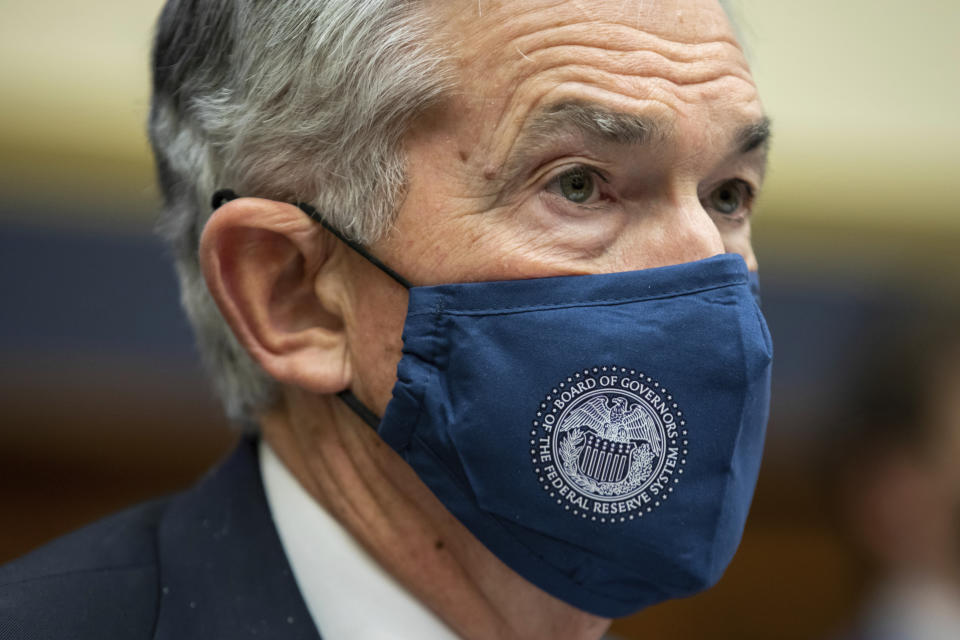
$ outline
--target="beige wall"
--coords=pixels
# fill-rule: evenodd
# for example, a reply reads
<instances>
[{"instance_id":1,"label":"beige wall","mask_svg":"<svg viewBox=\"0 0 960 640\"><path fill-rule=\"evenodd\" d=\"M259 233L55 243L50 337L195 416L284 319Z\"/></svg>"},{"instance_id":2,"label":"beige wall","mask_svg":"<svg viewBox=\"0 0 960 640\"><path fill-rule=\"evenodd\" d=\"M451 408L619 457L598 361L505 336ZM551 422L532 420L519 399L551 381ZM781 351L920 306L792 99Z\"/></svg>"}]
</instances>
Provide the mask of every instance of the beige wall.
<instances>
[{"instance_id":1,"label":"beige wall","mask_svg":"<svg viewBox=\"0 0 960 640\"><path fill-rule=\"evenodd\" d=\"M149 221L111 214L111 220L102 220L108 209L121 210L129 206L145 212L153 195L151 168L143 129L148 103L148 53L152 23L161 3L112 0L90 0L81 3L70 0L0 0L0 196L7 204L21 200L57 205L75 199L89 212L78 220L75 214L65 212L60 222L75 224L118 223L128 226L147 226Z\"/></svg>"}]
</instances>

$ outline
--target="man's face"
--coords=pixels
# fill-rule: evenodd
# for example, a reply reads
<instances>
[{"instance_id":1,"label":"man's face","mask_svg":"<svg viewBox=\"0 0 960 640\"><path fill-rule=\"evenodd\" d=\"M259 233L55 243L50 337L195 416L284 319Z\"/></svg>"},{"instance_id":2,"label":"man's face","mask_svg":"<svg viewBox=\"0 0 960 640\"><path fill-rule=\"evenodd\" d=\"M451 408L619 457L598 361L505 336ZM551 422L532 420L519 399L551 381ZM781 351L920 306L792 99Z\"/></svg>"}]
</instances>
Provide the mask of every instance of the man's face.
<instances>
[{"instance_id":1,"label":"man's face","mask_svg":"<svg viewBox=\"0 0 960 640\"><path fill-rule=\"evenodd\" d=\"M747 64L721 7L713 0L573 0L565 2L538 0L437 0L428 7L445 27L435 40L455 58L457 86L440 105L422 117L406 139L408 191L392 233L372 250L416 285L628 271L688 262L727 252L740 252L752 270L757 267L750 241L750 208L764 178L766 126L760 101ZM354 287L358 294L353 328L355 389L382 412L390 395L399 349L406 297L396 286L362 266L358 272L370 280Z\"/></svg>"}]
</instances>

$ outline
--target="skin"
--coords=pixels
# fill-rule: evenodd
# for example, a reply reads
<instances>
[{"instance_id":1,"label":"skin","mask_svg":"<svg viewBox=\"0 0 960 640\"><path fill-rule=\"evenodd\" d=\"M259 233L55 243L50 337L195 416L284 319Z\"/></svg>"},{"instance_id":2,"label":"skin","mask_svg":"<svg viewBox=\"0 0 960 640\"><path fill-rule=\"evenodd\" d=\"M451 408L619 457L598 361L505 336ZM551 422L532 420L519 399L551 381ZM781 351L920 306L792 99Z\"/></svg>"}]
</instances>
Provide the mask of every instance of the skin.
<instances>
[{"instance_id":1,"label":"skin","mask_svg":"<svg viewBox=\"0 0 960 640\"><path fill-rule=\"evenodd\" d=\"M720 7L711 0L642 1L482 2L438 0L426 7L439 21L435 44L450 53L458 87L414 124L405 139L409 186L392 231L368 249L417 285L626 271L687 262L737 251L756 269L750 238L749 191L758 192L764 176L765 145L742 154L736 132L762 118L763 112L746 62ZM263 435L302 484L392 574L457 633L466 638L598 638L610 622L576 609L531 585L495 558L441 505L406 464L332 394L349 387L368 407L382 415L394 383L408 293L289 204L242 197L223 206L212 216L202 238L201 257L208 286L242 345L284 388L281 404L261 417ZM621 144L565 130L521 154L530 125L550 104L588 104L609 111L639 116L654 124L658 134L638 144ZM743 202L730 213L713 208L718 187L732 184L743 191ZM570 171L577 168L594 187L585 202L570 202Z\"/></svg>"}]
</instances>

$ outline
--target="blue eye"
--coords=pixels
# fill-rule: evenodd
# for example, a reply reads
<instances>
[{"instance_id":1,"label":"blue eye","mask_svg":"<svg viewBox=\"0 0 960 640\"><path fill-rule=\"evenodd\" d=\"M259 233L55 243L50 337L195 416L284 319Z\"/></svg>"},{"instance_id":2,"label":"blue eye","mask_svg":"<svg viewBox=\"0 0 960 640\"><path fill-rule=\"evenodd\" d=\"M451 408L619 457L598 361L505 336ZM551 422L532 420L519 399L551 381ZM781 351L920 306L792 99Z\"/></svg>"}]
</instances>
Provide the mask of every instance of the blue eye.
<instances>
[{"instance_id":1,"label":"blue eye","mask_svg":"<svg viewBox=\"0 0 960 640\"><path fill-rule=\"evenodd\" d=\"M562 197L568 201L577 204L589 204L596 200L600 194L597 182L598 177L593 170L587 167L578 166L570 169L555 177L547 186L548 191Z\"/></svg>"},{"instance_id":2,"label":"blue eye","mask_svg":"<svg viewBox=\"0 0 960 640\"><path fill-rule=\"evenodd\" d=\"M752 199L752 188L742 180L728 180L717 187L709 194L707 203L710 208L720 213L728 216L750 206Z\"/></svg>"},{"instance_id":3,"label":"blue eye","mask_svg":"<svg viewBox=\"0 0 960 640\"><path fill-rule=\"evenodd\" d=\"M569 200L576 203L582 203L590 199L595 189L593 176L589 174L582 169L578 168L564 174L559 177L559 184L562 195Z\"/></svg>"}]
</instances>

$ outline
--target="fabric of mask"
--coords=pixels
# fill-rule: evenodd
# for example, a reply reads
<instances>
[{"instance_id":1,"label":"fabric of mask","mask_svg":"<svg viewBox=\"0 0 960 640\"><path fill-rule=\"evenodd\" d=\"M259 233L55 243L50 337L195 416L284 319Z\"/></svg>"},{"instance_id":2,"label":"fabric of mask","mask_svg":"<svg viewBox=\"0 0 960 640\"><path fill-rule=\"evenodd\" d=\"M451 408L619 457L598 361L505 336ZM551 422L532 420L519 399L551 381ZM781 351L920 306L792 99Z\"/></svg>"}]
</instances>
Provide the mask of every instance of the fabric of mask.
<instances>
[{"instance_id":1,"label":"fabric of mask","mask_svg":"<svg viewBox=\"0 0 960 640\"><path fill-rule=\"evenodd\" d=\"M489 549L516 572L554 596L598 616L619 617L664 600L698 592L719 580L739 544L758 474L768 410L772 345L743 260L739 255L724 255L688 264L623 273L411 288L396 387L377 431L408 462L446 507Z\"/></svg>"},{"instance_id":2,"label":"fabric of mask","mask_svg":"<svg viewBox=\"0 0 960 640\"><path fill-rule=\"evenodd\" d=\"M749 277L749 284L751 292L758 306L762 305L761 292L758 272L754 271L750 271L748 275Z\"/></svg>"},{"instance_id":3,"label":"fabric of mask","mask_svg":"<svg viewBox=\"0 0 960 640\"><path fill-rule=\"evenodd\" d=\"M622 273L416 287L326 222L313 207L299 202L300 209L410 291L397 384L381 421L348 390L338 395L406 460L449 511L510 568L545 591L581 609L605 617L620 617L668 599L691 595L716 583L730 562L741 538L758 475L769 405L772 342L759 306L759 282L739 255L728 254L686 264ZM214 209L237 195L224 189L213 196Z\"/></svg>"}]
</instances>

